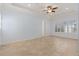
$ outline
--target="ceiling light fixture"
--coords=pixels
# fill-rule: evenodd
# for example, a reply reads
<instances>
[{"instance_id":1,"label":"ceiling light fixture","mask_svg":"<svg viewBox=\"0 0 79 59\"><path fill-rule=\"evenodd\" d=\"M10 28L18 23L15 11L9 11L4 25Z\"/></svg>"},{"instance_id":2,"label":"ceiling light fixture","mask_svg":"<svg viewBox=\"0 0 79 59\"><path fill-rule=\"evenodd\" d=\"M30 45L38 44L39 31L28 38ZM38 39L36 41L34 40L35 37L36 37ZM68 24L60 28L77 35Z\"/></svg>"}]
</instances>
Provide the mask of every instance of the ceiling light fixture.
<instances>
[{"instance_id":1,"label":"ceiling light fixture","mask_svg":"<svg viewBox=\"0 0 79 59\"><path fill-rule=\"evenodd\" d=\"M46 11L47 14L50 14L55 13L56 9L58 9L58 7L56 6L52 6L50 5L48 6L43 10Z\"/></svg>"},{"instance_id":2,"label":"ceiling light fixture","mask_svg":"<svg viewBox=\"0 0 79 59\"><path fill-rule=\"evenodd\" d=\"M64 8L67 10L69 10L69 8Z\"/></svg>"},{"instance_id":3,"label":"ceiling light fixture","mask_svg":"<svg viewBox=\"0 0 79 59\"><path fill-rule=\"evenodd\" d=\"M31 4L27 4L29 8L30 6L31 8Z\"/></svg>"}]
</instances>

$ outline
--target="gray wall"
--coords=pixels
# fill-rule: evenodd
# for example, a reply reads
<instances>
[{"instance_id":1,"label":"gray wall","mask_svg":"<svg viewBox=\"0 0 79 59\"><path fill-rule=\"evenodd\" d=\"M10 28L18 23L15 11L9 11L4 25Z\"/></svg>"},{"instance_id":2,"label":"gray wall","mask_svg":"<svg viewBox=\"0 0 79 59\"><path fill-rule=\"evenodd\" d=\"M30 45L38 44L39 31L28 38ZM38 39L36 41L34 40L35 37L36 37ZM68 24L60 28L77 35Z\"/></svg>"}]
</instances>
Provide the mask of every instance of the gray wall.
<instances>
[{"instance_id":1,"label":"gray wall","mask_svg":"<svg viewBox=\"0 0 79 59\"><path fill-rule=\"evenodd\" d=\"M1 43L1 3L0 5L0 45Z\"/></svg>"},{"instance_id":2,"label":"gray wall","mask_svg":"<svg viewBox=\"0 0 79 59\"><path fill-rule=\"evenodd\" d=\"M18 8L7 4L5 4L3 8L3 16L2 14L3 18L2 25L3 23L2 27L3 35L3 40L2 38L3 45L5 43L9 43L17 41L31 39L42 36L42 20L46 19L44 17L33 13L28 11L26 11L23 9Z\"/></svg>"},{"instance_id":3,"label":"gray wall","mask_svg":"<svg viewBox=\"0 0 79 59\"><path fill-rule=\"evenodd\" d=\"M67 33L59 32L55 32L55 24L62 24L64 22L68 22L73 20L77 20L78 23L79 19L78 11L73 11L71 14L70 12L65 14L64 12L63 14L56 16L58 17L53 17L51 20L50 25L51 23L50 28L51 26L50 31L51 35L53 35L67 38L79 39L79 34L78 36L79 32L78 30L76 33Z\"/></svg>"},{"instance_id":4,"label":"gray wall","mask_svg":"<svg viewBox=\"0 0 79 59\"><path fill-rule=\"evenodd\" d=\"M70 33L72 34L66 33L56 33L55 30L55 26L54 28L55 24L61 23L65 21L68 21L76 19L78 20L79 19L79 15L78 17L79 14L77 14L79 12L75 12L75 15L74 13L70 14L66 13L68 14L64 14L64 13L60 15L56 16L53 17L52 15L51 19L48 15L48 17L44 15L42 15L28 11L27 9L22 9L8 4L4 4L2 8L3 10L2 18L3 16L2 23L2 35L0 32L0 38L2 37L4 39L0 39L0 41L2 44L10 43L23 40L27 40L42 36L49 35L53 35L69 38L73 38L78 39L79 35L78 37L79 32L75 33ZM0 9L1 11L1 6ZM1 32L1 28L0 30Z\"/></svg>"}]
</instances>

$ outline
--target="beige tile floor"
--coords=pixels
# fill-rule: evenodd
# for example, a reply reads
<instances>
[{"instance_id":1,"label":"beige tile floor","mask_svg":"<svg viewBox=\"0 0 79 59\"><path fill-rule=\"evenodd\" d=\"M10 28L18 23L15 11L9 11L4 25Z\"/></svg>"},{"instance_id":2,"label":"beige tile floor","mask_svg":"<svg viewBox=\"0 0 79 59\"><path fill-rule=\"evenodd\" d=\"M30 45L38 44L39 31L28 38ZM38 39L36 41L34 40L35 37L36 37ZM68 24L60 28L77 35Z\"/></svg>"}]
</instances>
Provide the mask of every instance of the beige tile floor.
<instances>
[{"instance_id":1,"label":"beige tile floor","mask_svg":"<svg viewBox=\"0 0 79 59\"><path fill-rule=\"evenodd\" d=\"M6 46L0 49L0 55L3 56L65 56L63 55L68 56L78 56L79 54L79 40L75 39L68 39L59 37L51 36L46 36L48 37L44 37L36 39L23 41L10 44L6 45L4 45Z\"/></svg>"}]
</instances>

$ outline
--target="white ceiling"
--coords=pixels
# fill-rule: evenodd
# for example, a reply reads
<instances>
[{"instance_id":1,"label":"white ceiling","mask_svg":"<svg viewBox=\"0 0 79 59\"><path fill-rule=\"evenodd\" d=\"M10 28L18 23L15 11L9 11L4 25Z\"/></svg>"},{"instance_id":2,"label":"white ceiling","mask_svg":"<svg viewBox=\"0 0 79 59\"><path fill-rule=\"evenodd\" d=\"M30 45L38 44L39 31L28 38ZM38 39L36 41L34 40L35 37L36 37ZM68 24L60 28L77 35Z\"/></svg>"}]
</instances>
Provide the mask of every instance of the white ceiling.
<instances>
[{"instance_id":1,"label":"white ceiling","mask_svg":"<svg viewBox=\"0 0 79 59\"><path fill-rule=\"evenodd\" d=\"M56 9L56 13L53 15L58 15L59 14L72 12L77 11L79 10L78 7L79 4L77 3L13 3L12 5L22 8L29 10L32 12L40 14L45 14L47 13L43 11L46 6L50 5L54 6L52 5L57 5L59 7L57 11Z\"/></svg>"}]
</instances>

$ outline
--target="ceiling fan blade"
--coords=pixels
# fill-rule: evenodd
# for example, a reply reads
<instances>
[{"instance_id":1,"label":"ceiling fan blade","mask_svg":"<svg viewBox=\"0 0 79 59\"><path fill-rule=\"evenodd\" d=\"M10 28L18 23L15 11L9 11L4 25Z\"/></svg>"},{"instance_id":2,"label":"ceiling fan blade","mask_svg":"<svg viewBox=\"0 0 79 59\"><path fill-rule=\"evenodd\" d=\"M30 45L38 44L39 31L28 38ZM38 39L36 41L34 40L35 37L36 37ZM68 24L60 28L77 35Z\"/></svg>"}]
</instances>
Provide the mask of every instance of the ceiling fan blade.
<instances>
[{"instance_id":1,"label":"ceiling fan blade","mask_svg":"<svg viewBox=\"0 0 79 59\"><path fill-rule=\"evenodd\" d=\"M42 11L46 11L48 10L44 10Z\"/></svg>"},{"instance_id":2,"label":"ceiling fan blade","mask_svg":"<svg viewBox=\"0 0 79 59\"><path fill-rule=\"evenodd\" d=\"M58 9L58 7L54 7L53 10Z\"/></svg>"},{"instance_id":3,"label":"ceiling fan blade","mask_svg":"<svg viewBox=\"0 0 79 59\"><path fill-rule=\"evenodd\" d=\"M55 14L55 11L51 11L54 12Z\"/></svg>"},{"instance_id":4,"label":"ceiling fan blade","mask_svg":"<svg viewBox=\"0 0 79 59\"><path fill-rule=\"evenodd\" d=\"M50 12L45 12L48 13Z\"/></svg>"}]
</instances>

